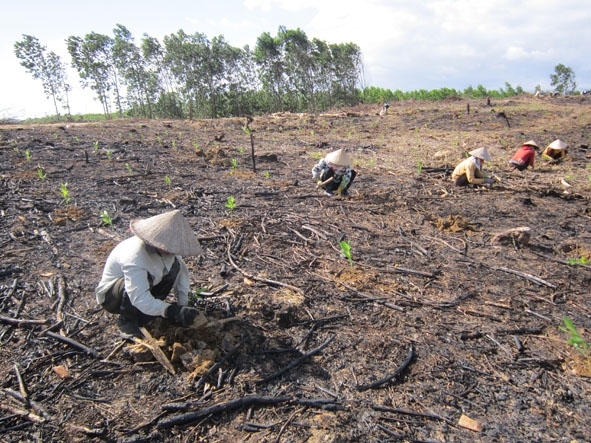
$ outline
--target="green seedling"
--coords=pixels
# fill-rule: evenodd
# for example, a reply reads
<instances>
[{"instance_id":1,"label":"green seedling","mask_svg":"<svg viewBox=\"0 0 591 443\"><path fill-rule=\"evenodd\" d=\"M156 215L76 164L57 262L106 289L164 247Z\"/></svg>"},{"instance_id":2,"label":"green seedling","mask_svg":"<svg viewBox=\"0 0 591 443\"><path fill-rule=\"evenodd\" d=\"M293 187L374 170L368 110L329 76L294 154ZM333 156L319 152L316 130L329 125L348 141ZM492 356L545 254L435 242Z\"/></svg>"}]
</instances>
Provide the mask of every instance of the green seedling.
<instances>
[{"instance_id":1,"label":"green seedling","mask_svg":"<svg viewBox=\"0 0 591 443\"><path fill-rule=\"evenodd\" d=\"M70 200L69 190L68 187L68 183L66 182L64 183L60 183L60 192L66 204L69 204Z\"/></svg>"},{"instance_id":2,"label":"green seedling","mask_svg":"<svg viewBox=\"0 0 591 443\"><path fill-rule=\"evenodd\" d=\"M157 142L158 144L162 144L162 140L161 136L157 136Z\"/></svg>"},{"instance_id":3,"label":"green seedling","mask_svg":"<svg viewBox=\"0 0 591 443\"><path fill-rule=\"evenodd\" d=\"M175 150L176 150L177 145L176 140L172 140L171 144L174 151Z\"/></svg>"},{"instance_id":4,"label":"green seedling","mask_svg":"<svg viewBox=\"0 0 591 443\"><path fill-rule=\"evenodd\" d=\"M244 153L245 149L244 147L240 147L239 146L238 151L240 154Z\"/></svg>"},{"instance_id":5,"label":"green seedling","mask_svg":"<svg viewBox=\"0 0 591 443\"><path fill-rule=\"evenodd\" d=\"M236 206L234 196L229 196L227 199L227 201L225 207L229 209L231 211L233 211Z\"/></svg>"},{"instance_id":6,"label":"green seedling","mask_svg":"<svg viewBox=\"0 0 591 443\"><path fill-rule=\"evenodd\" d=\"M25 154L26 160L29 161L31 160L31 155L28 149L27 151L26 149Z\"/></svg>"},{"instance_id":7,"label":"green seedling","mask_svg":"<svg viewBox=\"0 0 591 443\"><path fill-rule=\"evenodd\" d=\"M111 150L107 150L106 153L108 160L111 160L112 156L112 152Z\"/></svg>"},{"instance_id":8,"label":"green seedling","mask_svg":"<svg viewBox=\"0 0 591 443\"><path fill-rule=\"evenodd\" d=\"M77 142L79 142L79 137L78 136L74 136L74 140Z\"/></svg>"},{"instance_id":9,"label":"green seedling","mask_svg":"<svg viewBox=\"0 0 591 443\"><path fill-rule=\"evenodd\" d=\"M569 318L563 316L563 321L566 327L559 327L560 330L570 335L567 341L568 344L573 346L581 355L587 359L591 358L589 343L584 340L577 329Z\"/></svg>"},{"instance_id":10,"label":"green seedling","mask_svg":"<svg viewBox=\"0 0 591 443\"><path fill-rule=\"evenodd\" d=\"M353 266L353 262L352 258L351 249L350 243L346 241L342 241L338 243L341 249L341 253L348 259L351 267Z\"/></svg>"},{"instance_id":11,"label":"green seedling","mask_svg":"<svg viewBox=\"0 0 591 443\"><path fill-rule=\"evenodd\" d=\"M374 159L370 159L368 163L370 167L373 167L375 162L375 160Z\"/></svg>"},{"instance_id":12,"label":"green seedling","mask_svg":"<svg viewBox=\"0 0 591 443\"><path fill-rule=\"evenodd\" d=\"M231 162L231 166L232 172L235 172L238 166L238 162L237 159L233 158L232 158Z\"/></svg>"},{"instance_id":13,"label":"green seedling","mask_svg":"<svg viewBox=\"0 0 591 443\"><path fill-rule=\"evenodd\" d=\"M199 149L199 143L196 141L194 141L193 144L194 149L197 150Z\"/></svg>"},{"instance_id":14,"label":"green seedling","mask_svg":"<svg viewBox=\"0 0 591 443\"><path fill-rule=\"evenodd\" d=\"M417 159L417 173L420 174L421 174L422 170L423 170L424 166L423 162L419 159Z\"/></svg>"},{"instance_id":15,"label":"green seedling","mask_svg":"<svg viewBox=\"0 0 591 443\"><path fill-rule=\"evenodd\" d=\"M164 178L164 180L167 186L170 187L171 184L171 180L169 176L167 174Z\"/></svg>"},{"instance_id":16,"label":"green seedling","mask_svg":"<svg viewBox=\"0 0 591 443\"><path fill-rule=\"evenodd\" d=\"M113 225L113 220L106 210L101 210L100 212L100 216L104 224L105 224L112 227Z\"/></svg>"},{"instance_id":17,"label":"green seedling","mask_svg":"<svg viewBox=\"0 0 591 443\"><path fill-rule=\"evenodd\" d=\"M183 132L179 132L178 135L178 139L181 140L183 135Z\"/></svg>"},{"instance_id":18,"label":"green seedling","mask_svg":"<svg viewBox=\"0 0 591 443\"><path fill-rule=\"evenodd\" d=\"M264 174L265 178L268 179L270 178L270 173L269 171L265 171Z\"/></svg>"},{"instance_id":19,"label":"green seedling","mask_svg":"<svg viewBox=\"0 0 591 443\"><path fill-rule=\"evenodd\" d=\"M97 152L99 149L99 145L98 141L94 141L93 146L94 151Z\"/></svg>"},{"instance_id":20,"label":"green seedling","mask_svg":"<svg viewBox=\"0 0 591 443\"><path fill-rule=\"evenodd\" d=\"M37 168L37 174L39 178L39 179L44 180L47 176L46 172L45 174L42 168Z\"/></svg>"},{"instance_id":21,"label":"green seedling","mask_svg":"<svg viewBox=\"0 0 591 443\"><path fill-rule=\"evenodd\" d=\"M132 171L132 169L129 163L125 163L125 168L126 166L127 171L131 173Z\"/></svg>"},{"instance_id":22,"label":"green seedling","mask_svg":"<svg viewBox=\"0 0 591 443\"><path fill-rule=\"evenodd\" d=\"M570 265L585 265L589 263L589 259L588 259L585 257L582 257L578 258L571 258L567 259L567 263Z\"/></svg>"}]
</instances>

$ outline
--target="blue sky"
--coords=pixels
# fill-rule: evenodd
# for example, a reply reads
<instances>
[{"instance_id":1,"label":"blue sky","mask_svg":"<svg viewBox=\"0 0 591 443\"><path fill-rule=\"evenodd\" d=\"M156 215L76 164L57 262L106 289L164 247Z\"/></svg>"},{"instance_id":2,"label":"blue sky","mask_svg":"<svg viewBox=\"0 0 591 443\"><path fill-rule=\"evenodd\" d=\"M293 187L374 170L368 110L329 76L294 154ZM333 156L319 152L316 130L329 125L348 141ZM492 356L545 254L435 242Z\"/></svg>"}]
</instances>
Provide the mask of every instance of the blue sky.
<instances>
[{"instance_id":1,"label":"blue sky","mask_svg":"<svg viewBox=\"0 0 591 443\"><path fill-rule=\"evenodd\" d=\"M217 0L171 0L167 1L105 0L91 5L69 0L50 2L46 0L32 0L24 2L8 2L2 7L3 23L0 29L0 117L37 117L54 113L52 103L44 96L40 81L33 80L14 55L14 42L22 40L23 33L34 36L69 63L65 40L69 35L81 36L93 32L111 35L116 24L127 26L138 44L144 33L160 39L181 29L188 33L202 32L209 38L221 35L234 47L255 46L257 39L264 31L276 36L279 26L304 31L309 39L318 38L329 43L356 43L362 50L366 84L395 90L438 89L444 87L460 89L481 84L488 89L504 88L506 82L532 92L537 85L550 90L550 76L559 62L573 69L579 90L591 88L591 8L586 0L414 0ZM102 112L91 91L81 89L78 74L73 70L68 72L68 81L74 88L69 98L73 113Z\"/></svg>"}]
</instances>

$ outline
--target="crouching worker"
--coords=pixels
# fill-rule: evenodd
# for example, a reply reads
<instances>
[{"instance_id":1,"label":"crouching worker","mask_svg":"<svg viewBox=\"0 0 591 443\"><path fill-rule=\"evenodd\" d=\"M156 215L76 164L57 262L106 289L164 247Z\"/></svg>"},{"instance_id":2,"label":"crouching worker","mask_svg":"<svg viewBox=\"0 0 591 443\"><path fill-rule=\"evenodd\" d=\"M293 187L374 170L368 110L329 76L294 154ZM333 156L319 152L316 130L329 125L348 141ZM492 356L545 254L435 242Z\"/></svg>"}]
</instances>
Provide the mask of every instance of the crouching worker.
<instances>
[{"instance_id":1,"label":"crouching worker","mask_svg":"<svg viewBox=\"0 0 591 443\"><path fill-rule=\"evenodd\" d=\"M539 148L534 140L530 140L522 144L520 149L516 152L509 162L509 163L513 170L523 171L529 166L534 167L534 161L536 152Z\"/></svg>"},{"instance_id":2,"label":"crouching worker","mask_svg":"<svg viewBox=\"0 0 591 443\"><path fill-rule=\"evenodd\" d=\"M457 165L452 174L451 177L454 181L456 186L466 186L469 184L475 185L482 184L490 184L495 183L493 179L487 177L482 171L483 165L485 161L491 161L490 155L485 147L481 147L469 152L470 156Z\"/></svg>"},{"instance_id":3,"label":"crouching worker","mask_svg":"<svg viewBox=\"0 0 591 443\"><path fill-rule=\"evenodd\" d=\"M542 158L547 161L557 163L565 157L567 153L567 149L568 145L563 140L557 139L551 143L546 147L542 153Z\"/></svg>"},{"instance_id":4,"label":"crouching worker","mask_svg":"<svg viewBox=\"0 0 591 443\"><path fill-rule=\"evenodd\" d=\"M352 163L351 157L345 152L344 147L328 154L315 165L312 171L313 177L317 182L317 187L324 189L326 195L332 196L335 194L345 196L349 195L348 191L357 174L351 167Z\"/></svg>"},{"instance_id":5,"label":"crouching worker","mask_svg":"<svg viewBox=\"0 0 591 443\"><path fill-rule=\"evenodd\" d=\"M118 326L122 337L129 338L133 336L142 337L139 327L144 326L156 317L163 317L183 326L190 326L198 313L197 309L188 307L189 273L182 256L197 256L201 254L201 248L195 235L188 223L179 211L175 210L145 219L131 221L130 226L134 236L123 241L112 250L105 264L101 280L96 289L96 299L103 309L111 313L119 315ZM169 303L164 300L172 291L176 297L177 303Z\"/></svg>"}]
</instances>

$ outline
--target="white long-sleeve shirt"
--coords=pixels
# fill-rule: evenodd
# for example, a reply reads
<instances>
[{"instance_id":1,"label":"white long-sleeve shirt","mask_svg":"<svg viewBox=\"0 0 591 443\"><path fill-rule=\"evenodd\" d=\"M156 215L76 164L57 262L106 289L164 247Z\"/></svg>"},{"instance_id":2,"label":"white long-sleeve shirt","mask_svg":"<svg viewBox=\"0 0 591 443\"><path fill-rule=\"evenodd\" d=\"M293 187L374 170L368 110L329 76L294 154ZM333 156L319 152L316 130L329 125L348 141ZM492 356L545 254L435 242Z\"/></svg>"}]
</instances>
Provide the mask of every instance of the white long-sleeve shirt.
<instances>
[{"instance_id":1,"label":"white long-sleeve shirt","mask_svg":"<svg viewBox=\"0 0 591 443\"><path fill-rule=\"evenodd\" d=\"M147 315L164 317L167 309L170 304L161 300L154 298L150 292L150 284L148 278L148 273L152 278L152 284L156 286L169 271L174 263L175 258L179 260L180 268L176 279L173 288L178 304L184 306L188 304L189 274L187 267L181 256L169 255L161 255L152 247L145 244L139 237L135 236L125 240L116 246L110 254L104 268L102 278L95 291L97 302L101 305L105 300L105 294L118 278L124 277L125 289L133 306Z\"/></svg>"}]
</instances>

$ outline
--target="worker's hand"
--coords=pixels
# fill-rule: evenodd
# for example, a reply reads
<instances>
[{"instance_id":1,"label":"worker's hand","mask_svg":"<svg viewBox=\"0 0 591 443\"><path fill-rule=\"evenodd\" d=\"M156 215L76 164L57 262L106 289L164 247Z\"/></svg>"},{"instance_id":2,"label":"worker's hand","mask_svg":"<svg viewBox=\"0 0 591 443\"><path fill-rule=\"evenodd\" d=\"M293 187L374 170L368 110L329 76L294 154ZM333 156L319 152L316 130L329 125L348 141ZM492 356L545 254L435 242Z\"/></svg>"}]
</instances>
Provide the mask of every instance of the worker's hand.
<instances>
[{"instance_id":1,"label":"worker's hand","mask_svg":"<svg viewBox=\"0 0 591 443\"><path fill-rule=\"evenodd\" d=\"M495 180L492 178L485 178L484 181L485 184L493 184Z\"/></svg>"},{"instance_id":2,"label":"worker's hand","mask_svg":"<svg viewBox=\"0 0 591 443\"><path fill-rule=\"evenodd\" d=\"M317 179L316 183L316 187L319 188L321 187L323 182L321 181L323 180Z\"/></svg>"},{"instance_id":3,"label":"worker's hand","mask_svg":"<svg viewBox=\"0 0 591 443\"><path fill-rule=\"evenodd\" d=\"M167 309L167 317L178 323L179 323L186 327L191 325L198 314L198 309L184 306L182 307L176 304L171 304Z\"/></svg>"}]
</instances>

